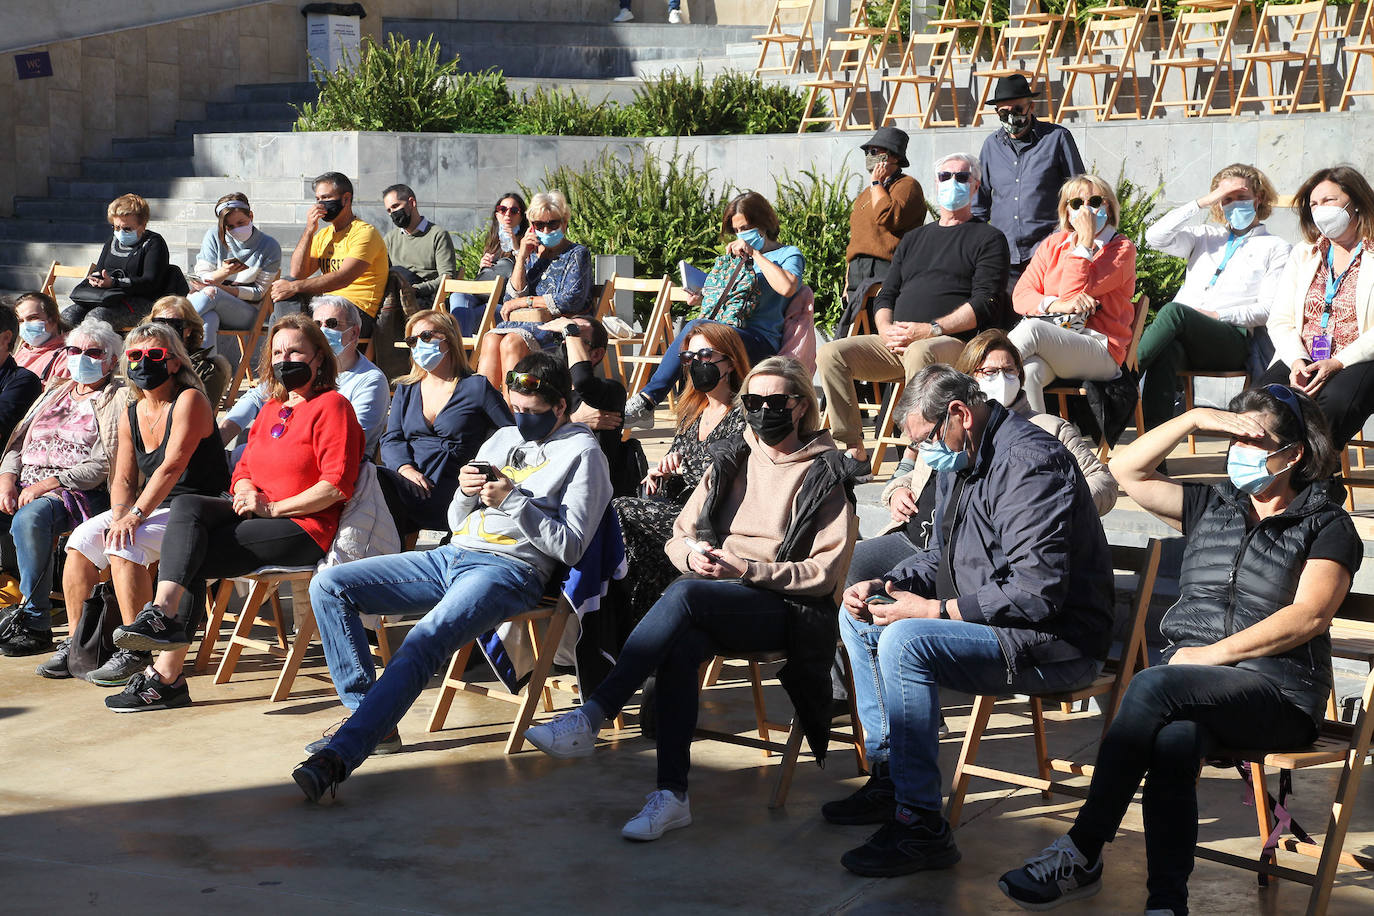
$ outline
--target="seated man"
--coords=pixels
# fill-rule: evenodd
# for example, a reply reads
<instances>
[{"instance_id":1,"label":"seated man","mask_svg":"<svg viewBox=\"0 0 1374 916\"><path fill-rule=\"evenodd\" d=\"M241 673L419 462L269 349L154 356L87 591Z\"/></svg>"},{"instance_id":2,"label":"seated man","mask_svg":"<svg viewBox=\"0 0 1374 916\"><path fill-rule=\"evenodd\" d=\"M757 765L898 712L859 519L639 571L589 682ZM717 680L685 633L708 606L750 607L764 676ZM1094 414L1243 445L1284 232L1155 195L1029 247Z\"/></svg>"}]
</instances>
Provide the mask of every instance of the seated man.
<instances>
[{"instance_id":1,"label":"seated man","mask_svg":"<svg viewBox=\"0 0 1374 916\"><path fill-rule=\"evenodd\" d=\"M605 360L609 336L603 324L595 318L578 316L565 321L565 348L572 380L572 421L586 426L593 431L608 461L614 496L636 495L648 467L638 440L623 438L623 414L627 398L626 388L618 381L597 376L594 371ZM569 332L574 326L578 329L576 336Z\"/></svg>"},{"instance_id":2,"label":"seated man","mask_svg":"<svg viewBox=\"0 0 1374 916\"><path fill-rule=\"evenodd\" d=\"M287 314L306 311L310 297L331 293L345 298L362 312L361 336L370 339L386 286L389 262L382 238L372 226L355 216L352 208L353 186L347 176L337 172L325 172L314 181L315 204L308 213L306 227L292 253L289 277L276 280L270 288L275 303L273 321Z\"/></svg>"},{"instance_id":3,"label":"seated man","mask_svg":"<svg viewBox=\"0 0 1374 916\"><path fill-rule=\"evenodd\" d=\"M448 518L454 531L451 543L434 549L365 559L327 569L312 581L311 596L332 679L342 700L352 713L332 734L306 748L312 756L294 770L293 778L312 802L334 788L375 751L385 753L401 749L397 723L454 652L506 618L535 606L558 565L577 562L598 528L611 497L606 461L589 430L568 418L571 381L568 370L556 356L540 352L524 357L506 379L516 424L498 429L479 450L476 462L463 467ZM361 613L424 614L387 665L380 679L376 679Z\"/></svg>"},{"instance_id":4,"label":"seated man","mask_svg":"<svg viewBox=\"0 0 1374 916\"><path fill-rule=\"evenodd\" d=\"M818 368L834 439L860 461L867 459L853 381L894 381L909 378L931 363L954 363L965 343L979 331L1003 325L1008 252L1007 240L999 230L972 218L972 203L979 186L979 161L970 154L954 154L935 163L940 219L909 231L898 244L881 291L873 303L876 334L838 339L819 348Z\"/></svg>"},{"instance_id":5,"label":"seated man","mask_svg":"<svg viewBox=\"0 0 1374 916\"><path fill-rule=\"evenodd\" d=\"M394 346L404 335L404 323L415 311L432 307L442 280L458 276L455 254L451 235L420 214L414 191L406 184L395 184L383 191L383 204L395 228L388 231L384 240L390 264L390 271L385 298L379 314L374 353L381 368L393 379L410 370L409 359L404 349Z\"/></svg>"},{"instance_id":6,"label":"seated man","mask_svg":"<svg viewBox=\"0 0 1374 916\"><path fill-rule=\"evenodd\" d=\"M366 457L374 455L381 435L385 431L390 394L387 378L375 365L358 352L361 320L360 312L342 296L326 295L312 299L314 321L321 328L335 355L338 371L336 382L338 390L352 405L364 432ZM227 413L219 428L223 442L228 443L251 426L268 397L265 385L258 385L241 396ZM263 366L264 374L270 373L270 367Z\"/></svg>"},{"instance_id":7,"label":"seated man","mask_svg":"<svg viewBox=\"0 0 1374 916\"><path fill-rule=\"evenodd\" d=\"M823 815L835 824L884 824L865 844L846 853L840 862L851 871L868 876L891 876L950 866L961 858L943 814L939 765L940 686L971 694L1056 691L1077 688L1096 678L1109 649L1114 621L1112 562L1088 486L1069 452L1051 435L986 396L975 380L940 364L922 370L908 385L915 391L906 427L937 474L936 527L930 545L881 577L849 586L839 615L841 635L856 670L853 681L872 774L867 783L849 797L823 806Z\"/></svg>"}]
</instances>

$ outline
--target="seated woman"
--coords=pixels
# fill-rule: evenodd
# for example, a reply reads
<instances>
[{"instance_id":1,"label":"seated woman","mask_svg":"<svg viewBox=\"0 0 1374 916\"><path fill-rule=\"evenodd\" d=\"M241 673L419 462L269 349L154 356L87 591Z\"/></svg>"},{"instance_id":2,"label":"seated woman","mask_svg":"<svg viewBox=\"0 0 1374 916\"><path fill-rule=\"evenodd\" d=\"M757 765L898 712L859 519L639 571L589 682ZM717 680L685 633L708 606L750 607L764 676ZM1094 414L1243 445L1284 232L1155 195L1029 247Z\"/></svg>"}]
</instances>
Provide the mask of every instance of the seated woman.
<instances>
[{"instance_id":1,"label":"seated woman","mask_svg":"<svg viewBox=\"0 0 1374 916\"><path fill-rule=\"evenodd\" d=\"M149 567L160 558L172 501L182 494L220 495L230 483L224 448L214 421L214 414L179 336L167 325L147 323L134 328L125 339L124 377L133 388L133 397L121 406L114 465L110 480L111 509L89 518L75 528L69 538L63 576L63 592L70 632L76 633L85 601L108 566L124 623L131 623L154 591ZM151 661L147 653L118 648L105 665L88 675L89 682L106 687L123 686ZM61 677L66 665L66 644L39 671L46 676Z\"/></svg>"},{"instance_id":2,"label":"seated woman","mask_svg":"<svg viewBox=\"0 0 1374 916\"><path fill-rule=\"evenodd\" d=\"M1268 326L1277 355L1259 384L1290 384L1314 399L1329 421L1332 439L1338 453L1361 428L1374 408L1374 283L1360 282L1364 251L1374 251L1374 192L1362 174L1346 165L1320 170L1306 180L1295 195L1304 242L1294 247L1273 297Z\"/></svg>"},{"instance_id":3,"label":"seated woman","mask_svg":"<svg viewBox=\"0 0 1374 916\"><path fill-rule=\"evenodd\" d=\"M268 335L267 352L271 354L272 381L265 415L278 418L276 424L255 423L233 477L231 500L216 494L187 494L174 499L168 518L156 592L133 621L115 630L114 643L124 651L160 653L149 669L132 677L122 693L106 698L106 706L117 712L135 712L184 707L192 701L181 669L205 601L183 601L188 595L203 596L205 579L240 576L266 566L311 566L323 559L336 533L344 504L353 492L363 454L363 432L350 404L334 387L335 363L331 348L319 328L304 313L279 318Z\"/></svg>"},{"instance_id":4,"label":"seated woman","mask_svg":"<svg viewBox=\"0 0 1374 916\"><path fill-rule=\"evenodd\" d=\"M65 334L67 326L62 322L55 299L41 292L29 292L20 295L15 304L15 313L20 325L19 338L21 342L12 354L19 366L33 372L44 385L55 379L65 378L68 363Z\"/></svg>"},{"instance_id":5,"label":"seated woman","mask_svg":"<svg viewBox=\"0 0 1374 916\"><path fill-rule=\"evenodd\" d=\"M116 448L119 419L125 401L117 396L123 385L113 378L121 347L120 339L108 325L88 319L67 335L70 350L62 377L47 389L16 428L0 461L0 564L7 573L18 574L22 596L13 630L0 643L0 654L25 657L52 649L51 597L53 570L53 545L56 537L108 507L107 477ZM37 673L66 678L65 651L59 647L62 664L50 675L45 664Z\"/></svg>"},{"instance_id":6,"label":"seated woman","mask_svg":"<svg viewBox=\"0 0 1374 916\"><path fill-rule=\"evenodd\" d=\"M70 292L72 302L61 315L71 325L78 325L87 315L108 323L118 331L134 325L148 313L155 299L169 291L170 267L168 245L159 234L147 229L150 213L149 205L141 196L129 193L115 199L107 207L107 219L113 229L112 237L106 240L91 273Z\"/></svg>"},{"instance_id":7,"label":"seated woman","mask_svg":"<svg viewBox=\"0 0 1374 916\"><path fill-rule=\"evenodd\" d=\"M1107 381L1117 377L1133 334L1136 248L1129 238L1116 232L1120 209L1112 187L1095 175L1082 175L1069 179L1060 190L1058 207L1060 230L1041 242L1013 292L1013 306L1024 318L1009 333L1024 363L1024 391L1032 411L1045 412L1043 388L1055 378Z\"/></svg>"},{"instance_id":8,"label":"seated woman","mask_svg":"<svg viewBox=\"0 0 1374 916\"><path fill-rule=\"evenodd\" d=\"M1110 466L1128 496L1186 537L1178 600L1163 618L1164 663L1136 673L1101 744L1087 798L1068 834L1000 880L1002 891L1026 908L1043 909L1097 892L1101 886L1104 844L1111 842L1142 781L1149 912L1188 913L1188 885L1197 837L1196 783L1202 761L1221 748L1276 749L1299 747L1314 741L1332 685L1330 624L1362 561L1362 545L1351 520L1339 504L1341 487L1329 478L1338 465L1325 418L1310 398L1283 385L1242 391L1225 410L1196 409L1168 421L1115 452ZM1232 437L1227 466L1229 482L1219 484L1181 483L1153 470L1190 432Z\"/></svg>"},{"instance_id":9,"label":"seated woman","mask_svg":"<svg viewBox=\"0 0 1374 916\"><path fill-rule=\"evenodd\" d=\"M683 368L679 355L696 327L703 321L719 321L735 327L753 364L776 353L781 343L786 304L800 288L806 260L798 247L778 243L779 220L771 204L760 193L749 191L737 196L726 205L722 221L723 237L735 236L722 256L717 258L705 285L723 293L718 301L704 303L709 313L687 323L677 335L647 385L626 404L625 425L640 428L652 428L654 408L680 379ZM747 290L746 301L757 302L752 310L729 313L720 307L733 291L738 295L738 284L751 285L753 290ZM704 302L700 297L693 297L691 304L695 308Z\"/></svg>"},{"instance_id":10,"label":"seated woman","mask_svg":"<svg viewBox=\"0 0 1374 916\"><path fill-rule=\"evenodd\" d=\"M571 242L565 236L571 212L563 192L555 190L534 195L529 204L530 228L521 239L501 310L501 321L484 336L477 370L498 390L502 390L506 373L529 353L556 348L562 344L565 321L550 320L588 313L594 304L589 297L593 271L587 246Z\"/></svg>"},{"instance_id":11,"label":"seated woman","mask_svg":"<svg viewBox=\"0 0 1374 916\"><path fill-rule=\"evenodd\" d=\"M1141 393L1142 418L1148 430L1173 416L1180 370L1244 371L1250 355L1252 329L1265 327L1271 299L1289 257L1288 242L1269 234L1263 222L1271 214L1277 194L1265 174L1249 164L1231 164L1212 177L1209 194L1171 210L1146 229L1145 238L1152 248L1189 261L1184 283L1172 302L1163 305L1143 332L1138 353L1140 368L1145 372ZM1205 211L1217 225L1189 226L1190 220Z\"/></svg>"},{"instance_id":12,"label":"seated woman","mask_svg":"<svg viewBox=\"0 0 1374 916\"><path fill-rule=\"evenodd\" d=\"M203 320L205 345L213 355L216 351L216 335L221 327L227 330L251 330L268 289L281 273L281 247L277 241L254 226L254 213L245 194L234 192L220 197L215 206L217 225L206 232L196 259L189 298L194 310Z\"/></svg>"},{"instance_id":13,"label":"seated woman","mask_svg":"<svg viewBox=\"0 0 1374 916\"><path fill-rule=\"evenodd\" d=\"M204 346L204 322L187 297L177 296L166 296L156 301L148 319L154 323L166 324L175 330L186 347L194 370L202 382L211 405L217 409L222 399L233 372L226 358L213 352L213 348Z\"/></svg>"},{"instance_id":14,"label":"seated woman","mask_svg":"<svg viewBox=\"0 0 1374 916\"><path fill-rule=\"evenodd\" d=\"M476 281L494 280L498 277L511 278L517 259L517 252L530 227L525 217L526 209L525 201L517 192L507 192L494 206ZM470 336L477 331L486 304L485 300L469 293L451 293L448 308L464 334Z\"/></svg>"},{"instance_id":15,"label":"seated woman","mask_svg":"<svg viewBox=\"0 0 1374 916\"><path fill-rule=\"evenodd\" d=\"M686 793L691 741L696 724L700 663L721 652L744 653L787 649L788 662L781 675L808 737L828 733L830 705L828 667L836 642L836 600L853 542L857 520L845 486L859 465L839 452L821 423L810 375L795 359L774 356L754 367L743 383L741 398L750 430L714 449L712 464L677 519L665 552L683 576L672 584L631 634L612 671L580 709L527 731L530 742L555 757L590 756L600 725L619 711L649 675L657 673L657 786L642 811L621 830L625 838L648 841L692 822ZM823 758L824 738L812 747Z\"/></svg>"},{"instance_id":16,"label":"seated woman","mask_svg":"<svg viewBox=\"0 0 1374 916\"><path fill-rule=\"evenodd\" d=\"M741 436L745 426L744 411L735 404L742 380L749 373L749 360L738 334L727 325L708 323L697 326L681 356L687 367L687 387L677 401L678 430L664 458L649 470L643 484L644 497L620 496L611 501L620 524L631 573L624 578L610 582L598 616L591 619L598 628L596 643L614 657L627 635L680 573L663 550L671 537L675 520L707 469L714 444ZM581 690L593 691L607 669L604 660L598 671L588 671L595 663L583 664L579 660Z\"/></svg>"},{"instance_id":17,"label":"seated woman","mask_svg":"<svg viewBox=\"0 0 1374 916\"><path fill-rule=\"evenodd\" d=\"M505 402L484 376L473 374L466 361L457 326L449 315L432 309L414 313L405 324L406 343L410 348L414 371L398 380L380 450L379 484L401 536L425 529L447 531L447 510L458 485L458 471L474 457L479 447L495 429L515 422Z\"/></svg>"}]
</instances>

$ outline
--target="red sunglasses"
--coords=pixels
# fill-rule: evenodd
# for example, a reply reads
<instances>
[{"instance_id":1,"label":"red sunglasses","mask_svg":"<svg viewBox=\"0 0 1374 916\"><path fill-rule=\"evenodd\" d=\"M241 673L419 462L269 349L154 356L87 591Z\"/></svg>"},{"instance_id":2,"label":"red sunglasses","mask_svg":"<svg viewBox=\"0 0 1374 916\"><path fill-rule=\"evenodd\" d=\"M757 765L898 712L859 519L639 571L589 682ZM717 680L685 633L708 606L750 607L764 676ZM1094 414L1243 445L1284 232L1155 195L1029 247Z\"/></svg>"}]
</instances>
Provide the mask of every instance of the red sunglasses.
<instances>
[{"instance_id":1,"label":"red sunglasses","mask_svg":"<svg viewBox=\"0 0 1374 916\"><path fill-rule=\"evenodd\" d=\"M160 347L153 347L149 348L134 348L126 350L125 355L129 362L134 363L140 362L145 358L153 362L163 362L168 358L169 352L166 348Z\"/></svg>"}]
</instances>

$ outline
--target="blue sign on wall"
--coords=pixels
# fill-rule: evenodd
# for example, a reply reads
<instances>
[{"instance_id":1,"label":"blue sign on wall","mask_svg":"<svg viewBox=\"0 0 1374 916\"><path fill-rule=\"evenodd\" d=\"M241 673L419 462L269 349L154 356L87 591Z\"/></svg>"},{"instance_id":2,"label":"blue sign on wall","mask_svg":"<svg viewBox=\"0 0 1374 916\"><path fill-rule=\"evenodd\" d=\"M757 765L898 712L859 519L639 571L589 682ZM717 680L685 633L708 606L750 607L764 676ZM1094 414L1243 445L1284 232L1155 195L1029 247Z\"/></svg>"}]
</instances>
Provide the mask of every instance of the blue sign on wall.
<instances>
[{"instance_id":1,"label":"blue sign on wall","mask_svg":"<svg viewBox=\"0 0 1374 916\"><path fill-rule=\"evenodd\" d=\"M43 51L16 55L15 59L19 80L47 77L51 77L53 73L52 65L49 52Z\"/></svg>"}]
</instances>

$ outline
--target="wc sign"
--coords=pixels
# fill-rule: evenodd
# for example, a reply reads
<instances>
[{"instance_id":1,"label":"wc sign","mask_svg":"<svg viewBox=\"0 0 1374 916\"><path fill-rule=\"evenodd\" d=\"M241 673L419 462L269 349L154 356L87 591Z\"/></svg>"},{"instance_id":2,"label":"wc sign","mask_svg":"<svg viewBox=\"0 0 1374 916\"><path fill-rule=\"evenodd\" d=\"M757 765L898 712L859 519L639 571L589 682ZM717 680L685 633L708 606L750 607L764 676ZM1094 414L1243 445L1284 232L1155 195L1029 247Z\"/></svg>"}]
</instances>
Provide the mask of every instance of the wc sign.
<instances>
[{"instance_id":1,"label":"wc sign","mask_svg":"<svg viewBox=\"0 0 1374 916\"><path fill-rule=\"evenodd\" d=\"M51 77L53 73L52 65L49 52L43 51L16 55L15 60L17 68L17 75L19 80L47 77Z\"/></svg>"}]
</instances>

